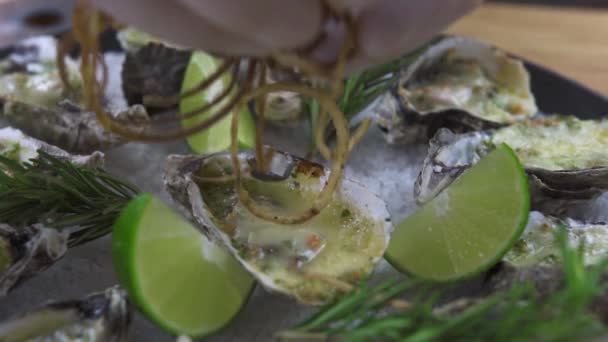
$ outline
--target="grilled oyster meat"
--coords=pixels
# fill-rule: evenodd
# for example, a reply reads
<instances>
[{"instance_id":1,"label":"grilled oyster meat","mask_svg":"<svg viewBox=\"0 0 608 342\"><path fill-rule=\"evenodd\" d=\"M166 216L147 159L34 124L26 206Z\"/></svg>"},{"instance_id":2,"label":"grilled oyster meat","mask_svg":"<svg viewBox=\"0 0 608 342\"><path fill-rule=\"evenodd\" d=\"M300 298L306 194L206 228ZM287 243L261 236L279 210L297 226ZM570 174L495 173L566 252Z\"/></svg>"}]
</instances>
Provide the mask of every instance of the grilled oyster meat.
<instances>
[{"instance_id":1,"label":"grilled oyster meat","mask_svg":"<svg viewBox=\"0 0 608 342\"><path fill-rule=\"evenodd\" d=\"M247 270L253 274L267 290L282 293L295 298L301 303L317 305L329 301L338 295L337 288L324 278L334 278L352 284L371 273L387 247L392 227L385 203L356 182L344 178L331 204L315 217L305 223L293 225L282 225L259 219L248 211L237 199L233 180L209 181L213 178L232 173L232 165L229 153L219 153L206 156L186 155L173 155L169 157L165 177L165 183L168 191L197 227L213 241L227 248ZM283 214L301 211L308 207L327 179L329 170L321 165L304 160L283 152L268 150L271 169L267 174L259 175L253 171L254 158L251 152L241 152L239 156L243 170L247 175L242 184L255 200Z\"/></svg>"},{"instance_id":2,"label":"grilled oyster meat","mask_svg":"<svg viewBox=\"0 0 608 342\"><path fill-rule=\"evenodd\" d=\"M49 303L38 309L13 318L0 324L0 340L8 342L27 341L64 341L115 342L126 341L131 320L131 312L125 291L117 287L111 287L102 292L91 294L79 300L57 301Z\"/></svg>"},{"instance_id":3,"label":"grilled oyster meat","mask_svg":"<svg viewBox=\"0 0 608 342\"><path fill-rule=\"evenodd\" d=\"M577 249L581 252L585 264L590 265L595 264L604 259L608 251L608 225L604 223L585 223L569 218L561 219L544 215L539 212L531 212L527 227L519 240L505 256L503 260L517 267L524 267L536 265L552 265L557 262L561 252L558 242L555 238L556 231L562 226L566 228L568 242L571 248Z\"/></svg>"},{"instance_id":4,"label":"grilled oyster meat","mask_svg":"<svg viewBox=\"0 0 608 342\"><path fill-rule=\"evenodd\" d=\"M464 132L497 128L531 117L537 113L537 106L530 88L530 77L523 63L496 48L474 39L455 36L446 36L431 45L403 70L396 86L378 102L374 110L377 122L386 135L388 143L406 143L429 140L439 128L445 127L457 132Z\"/></svg>"},{"instance_id":5,"label":"grilled oyster meat","mask_svg":"<svg viewBox=\"0 0 608 342\"><path fill-rule=\"evenodd\" d=\"M77 64L74 60L66 57L67 75L70 85L68 90L62 85L55 59L57 41L51 37L41 37L25 40L19 43L11 54L0 63L9 66L0 69L0 115L12 125L32 136L72 152L85 153L117 146L124 143L119 137L105 130L97 120L94 113L84 110L82 103L82 87ZM124 107L117 95L105 99L104 108L119 120L140 122L149 119L143 106ZM109 67L110 73L118 71L116 63L111 63Z\"/></svg>"},{"instance_id":6,"label":"grilled oyster meat","mask_svg":"<svg viewBox=\"0 0 608 342\"><path fill-rule=\"evenodd\" d=\"M424 203L437 195L464 171L499 144L505 143L513 148L526 170L531 188L533 209L557 216L563 216L570 205L585 202L598 196L608 189L608 120L582 120L575 117L554 115L549 117L520 122L510 126L494 130L456 134L447 129L440 129L430 143L430 147L415 185L415 196L418 203Z\"/></svg>"},{"instance_id":7,"label":"grilled oyster meat","mask_svg":"<svg viewBox=\"0 0 608 342\"><path fill-rule=\"evenodd\" d=\"M0 296L5 294L25 280L44 270L62 257L66 252L69 232L45 228L44 223L25 226L16 227L0 223ZM90 155L71 155L65 151L25 135L19 130L10 127L0 128L0 155L20 163L26 162L38 156L38 151L41 150L56 157L67 160L76 165L82 165L94 168L103 166L104 156L101 152L96 152Z\"/></svg>"}]
</instances>

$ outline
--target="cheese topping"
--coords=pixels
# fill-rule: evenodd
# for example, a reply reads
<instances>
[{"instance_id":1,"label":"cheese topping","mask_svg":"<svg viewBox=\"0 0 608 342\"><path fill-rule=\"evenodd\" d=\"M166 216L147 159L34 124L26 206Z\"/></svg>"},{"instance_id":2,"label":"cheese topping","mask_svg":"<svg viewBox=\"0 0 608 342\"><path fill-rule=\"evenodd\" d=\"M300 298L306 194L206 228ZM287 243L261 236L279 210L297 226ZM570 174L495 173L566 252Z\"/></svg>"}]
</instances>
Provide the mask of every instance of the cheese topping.
<instances>
[{"instance_id":1,"label":"cheese topping","mask_svg":"<svg viewBox=\"0 0 608 342\"><path fill-rule=\"evenodd\" d=\"M563 221L553 218L544 216L538 212L531 212L529 221L526 230L520 239L505 256L504 259L518 266L528 266L536 264L551 264L556 262L561 255L561 251L558 242L555 238L556 229L562 224L566 226L567 230L567 238L569 245L573 248L577 248L582 247L582 254L586 264L593 264L602 260L608 251L608 226L604 224L583 224L571 219L567 219Z\"/></svg>"},{"instance_id":2,"label":"cheese topping","mask_svg":"<svg viewBox=\"0 0 608 342\"><path fill-rule=\"evenodd\" d=\"M27 140L25 135L19 130L9 127L0 129L0 154L2 156L21 163L28 161L38 156L38 147L34 142Z\"/></svg>"},{"instance_id":3,"label":"cheese topping","mask_svg":"<svg viewBox=\"0 0 608 342\"><path fill-rule=\"evenodd\" d=\"M222 184L212 183L199 183L203 199L214 216L216 225L222 228L231 238L233 246L239 251L239 255L257 271L266 275L276 284L288 289L298 297L313 301L323 301L335 294L336 289L326 282L313 278L310 274L322 274L351 283L370 273L373 269L374 261L385 248L384 222L375 222L359 212L352 204L336 199L317 216L303 224L287 225L272 223L258 218L252 214L237 201L232 182ZM244 181L244 185L257 203L266 205L274 211L285 214L298 212L309 207L316 194L306 183L319 181L302 174L283 181L267 182L251 179Z\"/></svg>"},{"instance_id":4,"label":"cheese topping","mask_svg":"<svg viewBox=\"0 0 608 342\"><path fill-rule=\"evenodd\" d=\"M496 122L513 122L519 119L532 116L536 113L536 105L528 92L516 88L521 84L517 82L512 83L514 76L509 74L521 72L514 61L506 60L495 75L491 75L478 60L457 56L453 51L449 51L435 63L425 69L412 80L401 90L403 94L418 112L426 113L454 109L461 109L488 120Z\"/></svg>"},{"instance_id":5,"label":"cheese topping","mask_svg":"<svg viewBox=\"0 0 608 342\"><path fill-rule=\"evenodd\" d=\"M608 165L608 120L597 121L593 120L581 120L575 117L556 116L551 118L519 123L515 125L497 130L492 139L494 144L506 143L514 150L524 166L552 170L564 170L585 169Z\"/></svg>"}]
</instances>

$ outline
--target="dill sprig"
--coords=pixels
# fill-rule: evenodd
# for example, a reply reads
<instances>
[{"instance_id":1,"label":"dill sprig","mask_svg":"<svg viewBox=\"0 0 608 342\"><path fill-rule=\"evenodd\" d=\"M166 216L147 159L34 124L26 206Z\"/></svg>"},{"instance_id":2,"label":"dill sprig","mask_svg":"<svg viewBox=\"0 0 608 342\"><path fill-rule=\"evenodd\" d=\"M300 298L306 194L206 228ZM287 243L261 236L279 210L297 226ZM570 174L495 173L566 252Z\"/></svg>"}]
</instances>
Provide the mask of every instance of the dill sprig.
<instances>
[{"instance_id":1,"label":"dill sprig","mask_svg":"<svg viewBox=\"0 0 608 342\"><path fill-rule=\"evenodd\" d=\"M36 158L24 163L20 163L0 155L0 221L16 226L40 223L52 228L61 229L70 229L69 247L75 246L93 240L110 232L113 223L129 200L133 198L139 191L135 186L126 181L116 177L99 168L94 169L76 165L39 150Z\"/></svg>"},{"instance_id":2,"label":"dill sprig","mask_svg":"<svg viewBox=\"0 0 608 342\"><path fill-rule=\"evenodd\" d=\"M604 294L604 288L599 281L607 263L603 262L589 268L585 268L581 253L568 246L564 227L556 233L561 245L562 259L563 286L551 294L540 294L532 282L519 283L505 290L496 292L484 298L463 298L441 305L441 299L449 289L443 288L431 290L435 284L420 280L390 281L374 286L364 285L334 303L327 306L312 317L290 330L278 332L275 337L281 341L533 341L579 341L607 335L608 331L591 309L591 305L595 299ZM413 297L403 306L403 300L395 302L395 298L409 294Z\"/></svg>"}]
</instances>

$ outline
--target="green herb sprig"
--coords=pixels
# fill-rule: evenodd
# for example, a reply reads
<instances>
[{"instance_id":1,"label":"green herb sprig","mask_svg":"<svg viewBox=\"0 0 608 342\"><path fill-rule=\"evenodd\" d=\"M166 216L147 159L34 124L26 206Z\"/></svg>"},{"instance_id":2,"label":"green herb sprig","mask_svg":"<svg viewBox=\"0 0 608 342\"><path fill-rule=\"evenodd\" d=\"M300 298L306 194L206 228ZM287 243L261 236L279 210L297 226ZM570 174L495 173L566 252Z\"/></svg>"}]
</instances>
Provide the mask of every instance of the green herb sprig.
<instances>
[{"instance_id":1,"label":"green herb sprig","mask_svg":"<svg viewBox=\"0 0 608 342\"><path fill-rule=\"evenodd\" d=\"M567 245L566 228L562 227L557 234L562 250L563 286L549 295L539 293L532 282L521 283L483 298L464 298L441 305L440 300L447 289L429 290L434 284L419 280L392 281L373 286L364 285L336 302L327 306L309 319L290 330L278 332L275 338L280 341L579 341L608 335L608 330L590 309L593 300L606 293L600 281L601 276L607 265L605 261L590 268L585 268L581 253ZM408 305L396 305L393 299L410 293L414 297L408 301Z\"/></svg>"},{"instance_id":2,"label":"green herb sprig","mask_svg":"<svg viewBox=\"0 0 608 342\"><path fill-rule=\"evenodd\" d=\"M118 178L99 168L95 169L76 165L39 150L38 157L22 164L0 155L0 221L14 226L42 223L49 227L59 229L72 229L68 245L72 247L92 240L109 233L114 222L124 207L139 191L137 187L124 180Z\"/></svg>"},{"instance_id":3,"label":"green herb sprig","mask_svg":"<svg viewBox=\"0 0 608 342\"><path fill-rule=\"evenodd\" d=\"M414 51L384 64L377 65L349 76L344 82L344 86L343 91L338 100L337 105L344 114L347 119L351 119L366 108L382 94L385 93L395 86L399 80L400 71L404 69L409 65L422 53L430 46L443 38L443 36L438 36ZM304 103L305 108L310 115L310 121L313 132L317 123L320 112L320 104L314 99L306 99ZM313 138L311 144L311 152L316 151L315 143ZM331 135L333 131L331 127L328 127L327 136Z\"/></svg>"}]
</instances>

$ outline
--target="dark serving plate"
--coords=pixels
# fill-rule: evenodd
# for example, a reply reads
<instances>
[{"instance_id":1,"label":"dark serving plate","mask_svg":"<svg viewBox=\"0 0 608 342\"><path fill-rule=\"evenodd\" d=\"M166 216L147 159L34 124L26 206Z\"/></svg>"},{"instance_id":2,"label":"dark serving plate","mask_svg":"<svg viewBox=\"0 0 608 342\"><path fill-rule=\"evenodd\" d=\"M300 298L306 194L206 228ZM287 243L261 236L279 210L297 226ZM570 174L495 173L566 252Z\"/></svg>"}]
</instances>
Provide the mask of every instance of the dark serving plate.
<instances>
[{"instance_id":1,"label":"dark serving plate","mask_svg":"<svg viewBox=\"0 0 608 342\"><path fill-rule=\"evenodd\" d=\"M531 75L531 87L537 101L537 105L542 112L549 114L568 114L577 116L586 119L590 119L608 115L608 97L600 94L580 84L553 71L532 62L526 61L525 63Z\"/></svg>"}]
</instances>

